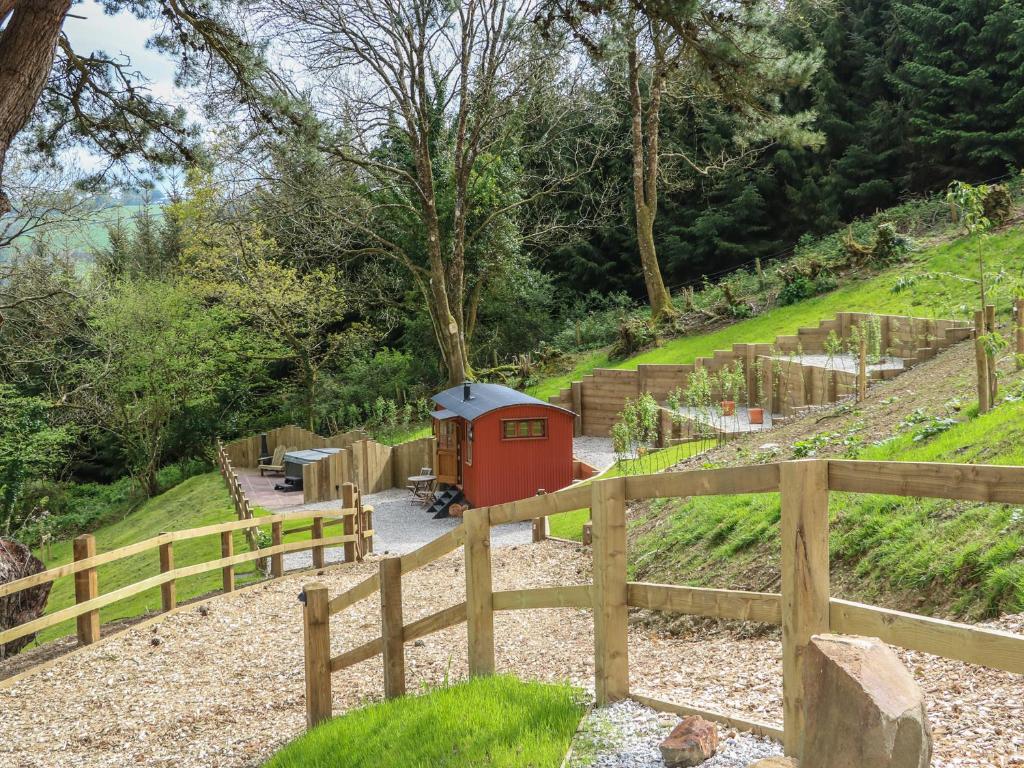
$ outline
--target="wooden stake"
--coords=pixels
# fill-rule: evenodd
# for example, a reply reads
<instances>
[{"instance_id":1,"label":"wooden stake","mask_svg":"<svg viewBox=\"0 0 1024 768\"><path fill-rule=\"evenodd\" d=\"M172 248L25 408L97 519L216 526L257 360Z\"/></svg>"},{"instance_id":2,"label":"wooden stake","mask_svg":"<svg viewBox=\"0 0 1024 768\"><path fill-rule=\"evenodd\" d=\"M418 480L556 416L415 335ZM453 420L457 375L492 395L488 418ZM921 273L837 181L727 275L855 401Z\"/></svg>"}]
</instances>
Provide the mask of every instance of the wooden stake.
<instances>
[{"instance_id":1,"label":"wooden stake","mask_svg":"<svg viewBox=\"0 0 1024 768\"><path fill-rule=\"evenodd\" d=\"M271 575L276 578L284 575L284 557L283 553L278 553L271 556ZM283 523L277 522L272 524L271 532L272 538L272 546L276 547L283 543Z\"/></svg>"},{"instance_id":2,"label":"wooden stake","mask_svg":"<svg viewBox=\"0 0 1024 768\"><path fill-rule=\"evenodd\" d=\"M1016 367L1018 371L1024 369L1024 298L1017 298L1015 301L1015 352L1017 356Z\"/></svg>"},{"instance_id":3,"label":"wooden stake","mask_svg":"<svg viewBox=\"0 0 1024 768\"><path fill-rule=\"evenodd\" d=\"M351 483L344 483L341 490L342 506L346 509L356 507L356 499L355 486ZM347 542L343 546L344 560L347 564L356 561L358 549L355 542ZM344 535L353 535L360 527L354 524L354 519L349 517L345 517L343 523L343 531Z\"/></svg>"},{"instance_id":4,"label":"wooden stake","mask_svg":"<svg viewBox=\"0 0 1024 768\"><path fill-rule=\"evenodd\" d=\"M988 356L981 337L985 332L985 318L983 310L976 310L975 315L975 351L977 374L977 389L979 401L979 413L987 413L990 409L991 403L990 396L991 392L988 369Z\"/></svg>"},{"instance_id":5,"label":"wooden stake","mask_svg":"<svg viewBox=\"0 0 1024 768\"><path fill-rule=\"evenodd\" d=\"M329 609L328 589L325 585L313 583L305 586L303 592L305 605L303 611L307 727L312 728L332 716Z\"/></svg>"},{"instance_id":6,"label":"wooden stake","mask_svg":"<svg viewBox=\"0 0 1024 768\"><path fill-rule=\"evenodd\" d=\"M74 579L76 604L88 601L99 596L98 577L96 568L87 568L75 574ZM100 638L99 609L82 614L77 617L77 634L79 644L85 645L93 643ZM73 556L75 561L91 558L96 555L96 548L95 537L90 534L84 534L77 537L73 543Z\"/></svg>"},{"instance_id":7,"label":"wooden stake","mask_svg":"<svg viewBox=\"0 0 1024 768\"><path fill-rule=\"evenodd\" d=\"M990 407L994 407L997 398L998 390L997 368L994 354L988 352L987 368L989 383L989 403ZM993 333L996 331L995 310L995 305L987 305L985 309L986 313L985 320L986 328L989 333Z\"/></svg>"},{"instance_id":8,"label":"wooden stake","mask_svg":"<svg viewBox=\"0 0 1024 768\"><path fill-rule=\"evenodd\" d=\"M402 600L401 561L400 557L389 557L379 562L383 654L385 698L400 697L406 693Z\"/></svg>"},{"instance_id":9,"label":"wooden stake","mask_svg":"<svg viewBox=\"0 0 1024 768\"><path fill-rule=\"evenodd\" d=\"M862 333L860 337L858 367L858 401L862 402L866 400L868 384L867 363L867 343L865 335Z\"/></svg>"},{"instance_id":10,"label":"wooden stake","mask_svg":"<svg viewBox=\"0 0 1024 768\"><path fill-rule=\"evenodd\" d=\"M542 516L532 519L532 542L537 543L546 540L549 536L549 525L547 516ZM537 491L537 496L545 495L545 491L541 489Z\"/></svg>"},{"instance_id":11,"label":"wooden stake","mask_svg":"<svg viewBox=\"0 0 1024 768\"><path fill-rule=\"evenodd\" d=\"M323 516L317 515L313 517L311 536L313 540L320 540L324 538L323 525ZM323 546L312 546L312 563L314 568L323 568L325 560L325 550Z\"/></svg>"},{"instance_id":12,"label":"wooden stake","mask_svg":"<svg viewBox=\"0 0 1024 768\"><path fill-rule=\"evenodd\" d=\"M828 462L823 460L784 461L780 466L781 521L781 571L783 670L784 750L787 755L799 758L803 733L804 693L802 675L803 656L812 635L829 632L829 575Z\"/></svg>"},{"instance_id":13,"label":"wooden stake","mask_svg":"<svg viewBox=\"0 0 1024 768\"><path fill-rule=\"evenodd\" d=\"M162 608L164 612L172 610L176 605L176 585L174 579L161 585ZM160 546L159 550L160 572L165 573L174 570L173 542L169 542Z\"/></svg>"},{"instance_id":14,"label":"wooden stake","mask_svg":"<svg viewBox=\"0 0 1024 768\"><path fill-rule=\"evenodd\" d=\"M235 585L235 570L233 565L227 565L222 570L222 583L224 592L230 592L234 591ZM233 533L230 531L225 531L221 533L221 552L222 558L233 557Z\"/></svg>"},{"instance_id":15,"label":"wooden stake","mask_svg":"<svg viewBox=\"0 0 1024 768\"><path fill-rule=\"evenodd\" d=\"M494 630L493 617L489 514L486 508L468 510L465 515L466 537L464 546L466 578L467 624L469 672L471 676L489 675L495 672Z\"/></svg>"},{"instance_id":16,"label":"wooden stake","mask_svg":"<svg viewBox=\"0 0 1024 768\"><path fill-rule=\"evenodd\" d=\"M593 545L593 580L595 655L595 685L597 704L601 706L627 697L629 686L628 663L627 590L625 504L625 481L621 478L595 481L592 485Z\"/></svg>"}]
</instances>

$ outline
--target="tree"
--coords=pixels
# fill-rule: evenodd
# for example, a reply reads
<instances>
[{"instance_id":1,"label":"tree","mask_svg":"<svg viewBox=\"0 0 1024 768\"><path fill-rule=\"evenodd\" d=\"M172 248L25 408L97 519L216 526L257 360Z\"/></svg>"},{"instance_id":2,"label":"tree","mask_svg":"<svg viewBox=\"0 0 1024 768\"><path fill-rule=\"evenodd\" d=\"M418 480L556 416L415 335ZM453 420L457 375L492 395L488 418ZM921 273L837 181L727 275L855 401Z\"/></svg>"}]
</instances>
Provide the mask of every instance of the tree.
<instances>
[{"instance_id":1,"label":"tree","mask_svg":"<svg viewBox=\"0 0 1024 768\"><path fill-rule=\"evenodd\" d=\"M566 23L597 63L607 68L607 77L625 91L630 119L631 176L637 243L651 315L656 322L677 315L664 282L655 244L654 228L659 208L659 188L668 157L701 176L748 160L773 141L810 145L820 143L818 135L807 129L812 113L783 114L778 94L807 84L817 64L815 55L791 52L779 43L774 27L778 14L767 3L753 2L741 6L716 0L694 0L681 4L605 1L595 3L555 0L548 13L548 24ZM662 145L661 119L664 102L673 98L698 110L702 104L728 107L745 122L732 148L713 157L677 145L667 153Z\"/></svg>"},{"instance_id":2,"label":"tree","mask_svg":"<svg viewBox=\"0 0 1024 768\"><path fill-rule=\"evenodd\" d=\"M127 468L148 495L159 493L158 473L178 423L188 423L195 413L217 408L218 396L239 384L234 375L237 358L249 350L241 350L230 329L229 317L217 309L203 306L198 297L184 288L160 282L144 281L116 283L95 305L89 322L94 355L80 363L80 373L92 386L78 396L80 405L89 409L90 419L99 429L116 437Z\"/></svg>"},{"instance_id":3,"label":"tree","mask_svg":"<svg viewBox=\"0 0 1024 768\"><path fill-rule=\"evenodd\" d=\"M0 216L8 211L11 204L4 190L4 170L7 157L22 132L32 135L24 148L59 165L60 150L80 143L109 161L110 167L118 167L126 175L137 178L140 160L154 169L184 161L194 163L200 159L198 126L188 124L186 110L157 98L147 89L148 82L127 57L110 55L102 51L76 52L63 30L73 0L0 0ZM222 19L235 0L217 0L196 3L185 0L104 0L105 13L129 12L140 18L161 22L164 28L148 43L179 61L178 81L188 85L226 83L232 90L232 106L240 99L258 111L282 95L281 85L258 50L247 45Z\"/></svg>"},{"instance_id":4,"label":"tree","mask_svg":"<svg viewBox=\"0 0 1024 768\"><path fill-rule=\"evenodd\" d=\"M958 178L979 182L988 180L1019 164L1024 152L1024 132L1021 128L1021 115L1024 110L1024 6L1022 0L898 0L894 4L895 29L902 59L891 80L906 111L909 147L912 151L908 182L912 190L930 189Z\"/></svg>"},{"instance_id":5,"label":"tree","mask_svg":"<svg viewBox=\"0 0 1024 768\"><path fill-rule=\"evenodd\" d=\"M55 424L51 404L46 398L22 395L10 384L0 384L0 536L17 537L31 522L38 511L21 505L22 494L28 482L44 478L62 467L67 458L67 449L74 435L69 427Z\"/></svg>"},{"instance_id":6,"label":"tree","mask_svg":"<svg viewBox=\"0 0 1024 768\"><path fill-rule=\"evenodd\" d=\"M506 237L522 209L562 189L566 180L587 170L594 156L574 132L579 122L549 114L550 132L532 136L528 120L554 111L572 117L583 113L572 109L574 81L557 49L536 38L528 21L532 4L512 4L502 0L462 0L448 4L429 0L345 0L263 0L262 28L290 50L313 87L312 106L322 125L312 144L347 168L360 185L335 203L351 236L339 246L349 255L390 259L408 273L429 312L432 332L450 383L459 383L471 374L468 337L474 292L481 292L498 259L517 250L519 243ZM539 160L556 155L571 162L555 169ZM541 219L545 231L563 231L560 222ZM569 98L552 98L556 90Z\"/></svg>"},{"instance_id":7,"label":"tree","mask_svg":"<svg viewBox=\"0 0 1024 768\"><path fill-rule=\"evenodd\" d=\"M243 206L221 197L209 177L193 173L190 179L190 197L170 207L169 216L177 222L182 240L182 269L196 281L196 289L203 295L239 313L263 337L262 358L291 360L299 371L298 388L304 424L312 431L316 429L316 416L322 368L335 357L342 335L336 331L348 309L339 272L329 267L300 267L285 262L275 242L265 236L261 226L247 217Z\"/></svg>"}]
</instances>

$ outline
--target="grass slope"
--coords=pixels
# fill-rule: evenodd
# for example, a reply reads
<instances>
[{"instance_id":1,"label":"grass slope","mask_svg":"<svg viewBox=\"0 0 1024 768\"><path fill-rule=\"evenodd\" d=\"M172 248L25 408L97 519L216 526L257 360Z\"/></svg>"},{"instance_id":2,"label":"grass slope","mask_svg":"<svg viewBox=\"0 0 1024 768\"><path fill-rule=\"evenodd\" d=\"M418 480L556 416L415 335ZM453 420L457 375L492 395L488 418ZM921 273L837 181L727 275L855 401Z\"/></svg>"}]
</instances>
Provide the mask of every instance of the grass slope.
<instances>
[{"instance_id":1,"label":"grass slope","mask_svg":"<svg viewBox=\"0 0 1024 768\"><path fill-rule=\"evenodd\" d=\"M216 524L234 519L232 504L219 473L213 472L191 478L147 502L123 519L95 531L98 553L128 545L165 532ZM97 571L101 594L160 573L158 550L154 550L101 566ZM160 588L154 588L100 610L102 622L138 616L161 608ZM179 567L220 558L220 536L210 536L194 540L178 542L174 545L175 565ZM221 572L215 571L177 581L178 602L221 589ZM74 604L74 577L62 577L54 583L47 606L47 614ZM72 561L72 541L65 541L53 544L49 558L44 559L48 568ZM37 643L74 632L75 624L72 620L46 630L37 637ZM236 567L236 580L240 586L255 577L254 567L247 563ZM238 531L234 535L235 552L247 551L244 534Z\"/></svg>"},{"instance_id":2,"label":"grass slope","mask_svg":"<svg viewBox=\"0 0 1024 768\"><path fill-rule=\"evenodd\" d=\"M977 618L1024 610L1024 509L1010 505L836 493L831 495L831 554L834 587L843 595L920 612ZM655 501L647 518L636 520L630 567L635 578L738 587L730 581L742 573L759 575L761 582L745 585L754 589L775 588L779 557L779 502L776 494ZM1024 464L1024 401L1007 401L986 415L974 417L930 438L914 440L917 433L909 431L860 451L858 459L1005 464Z\"/></svg>"},{"instance_id":3,"label":"grass slope","mask_svg":"<svg viewBox=\"0 0 1024 768\"><path fill-rule=\"evenodd\" d=\"M702 445L696 442L689 442L654 451L642 458L621 460L599 475L601 479L659 472L699 453ZM561 538L582 541L582 528L589 518L591 511L586 508L553 515L548 522L550 535Z\"/></svg>"},{"instance_id":4,"label":"grass slope","mask_svg":"<svg viewBox=\"0 0 1024 768\"><path fill-rule=\"evenodd\" d=\"M567 686L522 682L506 675L476 679L416 696L408 696L364 707L322 724L285 747L266 764L266 768L383 768L400 764L404 768L454 768L486 766L492 768L559 768L583 712L579 692Z\"/></svg>"},{"instance_id":5,"label":"grass slope","mask_svg":"<svg viewBox=\"0 0 1024 768\"><path fill-rule=\"evenodd\" d=\"M686 364L701 356L709 356L717 349L728 349L735 343L764 343L773 341L776 336L794 333L799 327L813 326L841 311L859 311L932 317L968 319L968 313L978 302L978 286L974 281L977 269L977 248L984 248L988 278L998 285L1003 274L1016 276L1024 246L1024 229L1012 228L982 240L978 237L963 238L916 252L910 260L865 279L852 281L834 291L792 305L770 309L762 314L708 333L671 339L659 346L622 361L611 361L606 350L580 358L572 372L544 380L528 391L536 397L545 399L597 368L635 369L639 364ZM894 291L900 279L914 282L904 290ZM997 288L992 298L999 296Z\"/></svg>"}]
</instances>

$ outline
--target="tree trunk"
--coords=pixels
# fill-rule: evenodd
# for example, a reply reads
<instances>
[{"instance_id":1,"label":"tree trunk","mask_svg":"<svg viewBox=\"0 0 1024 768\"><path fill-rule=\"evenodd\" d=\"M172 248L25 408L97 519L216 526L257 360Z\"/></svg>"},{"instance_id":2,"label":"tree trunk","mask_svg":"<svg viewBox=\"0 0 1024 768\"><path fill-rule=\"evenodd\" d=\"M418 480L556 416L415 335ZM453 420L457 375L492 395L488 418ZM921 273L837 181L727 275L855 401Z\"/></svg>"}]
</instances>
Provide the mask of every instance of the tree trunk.
<instances>
[{"instance_id":1,"label":"tree trunk","mask_svg":"<svg viewBox=\"0 0 1024 768\"><path fill-rule=\"evenodd\" d=\"M645 133L643 100L640 87L640 70L635 34L630 40L628 60L631 114L632 172L634 199L636 236L644 279L653 320L659 322L679 315L672 303L663 279L657 257L653 228L658 209L657 188L660 118L660 80L656 75L652 80Z\"/></svg>"},{"instance_id":2,"label":"tree trunk","mask_svg":"<svg viewBox=\"0 0 1024 768\"><path fill-rule=\"evenodd\" d=\"M22 0L11 4L9 0L0 0L0 23L13 6L13 11L7 26L0 34L0 215L10 210L10 204L3 192L3 172L6 156L15 138L29 120L52 69L56 45L65 15L71 6L71 0Z\"/></svg>"},{"instance_id":3,"label":"tree trunk","mask_svg":"<svg viewBox=\"0 0 1024 768\"><path fill-rule=\"evenodd\" d=\"M654 216L644 207L637 205L636 210L636 233L642 268L652 316L655 321L661 321L677 315L678 313L671 301L670 295L664 283L658 262L653 231Z\"/></svg>"}]
</instances>

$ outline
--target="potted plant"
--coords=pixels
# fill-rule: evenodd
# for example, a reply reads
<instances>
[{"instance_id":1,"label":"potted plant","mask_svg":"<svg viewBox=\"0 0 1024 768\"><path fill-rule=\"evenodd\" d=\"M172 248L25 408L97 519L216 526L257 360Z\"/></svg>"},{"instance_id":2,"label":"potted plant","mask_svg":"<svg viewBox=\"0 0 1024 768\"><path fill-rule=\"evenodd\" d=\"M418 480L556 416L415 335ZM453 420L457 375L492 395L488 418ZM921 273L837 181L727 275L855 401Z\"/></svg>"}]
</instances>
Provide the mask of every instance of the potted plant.
<instances>
[{"instance_id":1,"label":"potted plant","mask_svg":"<svg viewBox=\"0 0 1024 768\"><path fill-rule=\"evenodd\" d=\"M753 425L762 425L764 422L764 408L763 410L764 396L763 367L760 357L757 357L753 364L753 368L755 392L755 404L748 409L748 415L749 423Z\"/></svg>"}]
</instances>

